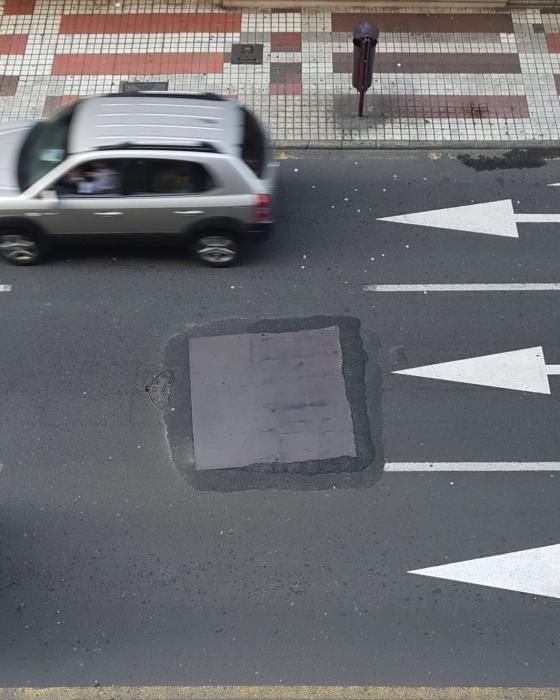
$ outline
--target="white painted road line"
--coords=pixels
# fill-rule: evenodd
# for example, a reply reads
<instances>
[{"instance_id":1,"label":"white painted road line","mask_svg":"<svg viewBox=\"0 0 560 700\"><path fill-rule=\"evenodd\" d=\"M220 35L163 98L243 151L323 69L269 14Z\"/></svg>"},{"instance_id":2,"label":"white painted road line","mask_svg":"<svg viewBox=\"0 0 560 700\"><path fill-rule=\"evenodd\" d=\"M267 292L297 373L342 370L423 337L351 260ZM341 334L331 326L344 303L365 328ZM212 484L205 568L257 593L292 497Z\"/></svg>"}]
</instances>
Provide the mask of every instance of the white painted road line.
<instances>
[{"instance_id":1,"label":"white painted road line","mask_svg":"<svg viewBox=\"0 0 560 700\"><path fill-rule=\"evenodd\" d=\"M535 347L429 365L394 371L392 373L439 380L519 391L551 395L548 375L560 375L560 365L546 365L542 346Z\"/></svg>"},{"instance_id":2,"label":"white painted road line","mask_svg":"<svg viewBox=\"0 0 560 700\"><path fill-rule=\"evenodd\" d=\"M389 472L524 472L545 471L543 472L560 471L560 462L385 462L384 471Z\"/></svg>"},{"instance_id":3,"label":"white painted road line","mask_svg":"<svg viewBox=\"0 0 560 700\"><path fill-rule=\"evenodd\" d=\"M545 546L464 561L408 571L408 573L513 591L556 598L560 598L560 544Z\"/></svg>"},{"instance_id":4,"label":"white painted road line","mask_svg":"<svg viewBox=\"0 0 560 700\"><path fill-rule=\"evenodd\" d=\"M395 216L378 218L377 220L435 228L515 238L519 237L517 223L560 223L560 213L514 213L512 199L502 200L445 208Z\"/></svg>"},{"instance_id":5,"label":"white painted road line","mask_svg":"<svg viewBox=\"0 0 560 700\"><path fill-rule=\"evenodd\" d=\"M12 289L12 285L6 284L0 284L0 292L10 292Z\"/></svg>"},{"instance_id":6,"label":"white painted road line","mask_svg":"<svg viewBox=\"0 0 560 700\"><path fill-rule=\"evenodd\" d=\"M560 283L507 283L501 284L487 283L474 283L472 284L384 284L364 285L363 290L367 292L418 292L422 293L437 292L480 292L503 291L507 292L524 291L560 291Z\"/></svg>"}]
</instances>

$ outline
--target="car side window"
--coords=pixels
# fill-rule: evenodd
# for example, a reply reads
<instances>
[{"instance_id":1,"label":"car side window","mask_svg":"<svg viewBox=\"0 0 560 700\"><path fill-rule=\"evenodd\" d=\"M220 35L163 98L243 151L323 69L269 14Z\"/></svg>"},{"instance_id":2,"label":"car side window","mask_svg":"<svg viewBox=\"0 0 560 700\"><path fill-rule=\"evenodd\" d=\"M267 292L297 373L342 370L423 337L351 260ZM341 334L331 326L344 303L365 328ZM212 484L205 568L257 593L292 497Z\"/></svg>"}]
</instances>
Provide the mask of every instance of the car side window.
<instances>
[{"instance_id":1,"label":"car side window","mask_svg":"<svg viewBox=\"0 0 560 700\"><path fill-rule=\"evenodd\" d=\"M129 158L126 162L124 173L124 191L125 195L143 195L149 192L149 177L148 164L145 159L137 159Z\"/></svg>"},{"instance_id":2,"label":"car side window","mask_svg":"<svg viewBox=\"0 0 560 700\"><path fill-rule=\"evenodd\" d=\"M208 171L198 163L180 160L164 159L141 159L129 164L126 171L125 192L130 195L154 195L158 196L199 194L212 189L215 185Z\"/></svg>"},{"instance_id":3,"label":"car side window","mask_svg":"<svg viewBox=\"0 0 560 700\"><path fill-rule=\"evenodd\" d=\"M122 192L122 165L119 160L108 159L106 160L96 160L80 165L64 175L54 186L55 191L61 197L121 196Z\"/></svg>"}]
</instances>

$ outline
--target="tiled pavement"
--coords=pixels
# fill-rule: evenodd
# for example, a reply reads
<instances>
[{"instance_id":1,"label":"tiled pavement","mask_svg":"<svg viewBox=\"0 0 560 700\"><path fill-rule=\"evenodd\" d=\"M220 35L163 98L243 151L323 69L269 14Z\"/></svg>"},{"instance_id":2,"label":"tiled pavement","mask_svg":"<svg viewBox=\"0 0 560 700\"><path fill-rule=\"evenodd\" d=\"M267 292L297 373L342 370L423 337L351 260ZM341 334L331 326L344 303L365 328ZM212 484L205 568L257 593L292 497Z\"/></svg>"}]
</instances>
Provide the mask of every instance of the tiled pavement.
<instances>
[{"instance_id":1,"label":"tiled pavement","mask_svg":"<svg viewBox=\"0 0 560 700\"><path fill-rule=\"evenodd\" d=\"M0 120L46 116L81 95L118 91L122 80L168 81L169 90L218 92L241 100L260 114L279 143L290 144L314 143L356 145L484 143L504 144L557 142L560 129L560 15L535 9L507 12L450 12L426 16L405 10L355 15L319 10L285 11L221 11L214 4L184 0L121 0L120 4L106 0L0 0ZM357 119L357 96L351 85L352 45L349 32L357 18L367 18L381 29L372 90L368 93L366 118ZM236 44L262 44L262 65L239 65L232 63L232 49Z\"/></svg>"}]
</instances>

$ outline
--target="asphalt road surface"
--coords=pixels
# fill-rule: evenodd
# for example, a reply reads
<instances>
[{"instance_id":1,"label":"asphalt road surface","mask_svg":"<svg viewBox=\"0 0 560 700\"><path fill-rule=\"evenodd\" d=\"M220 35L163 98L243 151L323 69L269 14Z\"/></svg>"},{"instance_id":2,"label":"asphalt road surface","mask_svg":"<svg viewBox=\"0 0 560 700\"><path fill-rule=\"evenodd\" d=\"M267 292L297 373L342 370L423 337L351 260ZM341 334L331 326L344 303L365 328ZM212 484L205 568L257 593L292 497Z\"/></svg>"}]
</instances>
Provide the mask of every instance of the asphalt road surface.
<instances>
[{"instance_id":1,"label":"asphalt road surface","mask_svg":"<svg viewBox=\"0 0 560 700\"><path fill-rule=\"evenodd\" d=\"M560 364L560 292L522 287L514 291L365 291L369 285L486 284L544 284L560 282L560 222L520 222L518 238L381 221L377 218L511 198L516 214L560 213L560 189L546 186L560 180L560 164L553 159L533 167L522 157L511 170L499 153L485 161L461 162L458 152L313 152L284 154L276 236L238 268L206 270L176 252L67 252L33 270L1 265L0 283L12 288L0 293L1 420L0 425L0 685L9 686L200 684L319 684L560 686L560 589L549 568L534 567L533 580L546 595L515 591L506 570L501 588L410 574L412 570L560 544L560 378L550 374L550 394L392 374L399 370L539 346L548 365ZM315 469L195 472L189 451L192 414L204 408L204 389L189 406L189 338L335 327L339 329L358 458L319 460ZM388 471L404 462L422 471ZM429 472L442 463L453 463L448 471Z\"/></svg>"}]
</instances>

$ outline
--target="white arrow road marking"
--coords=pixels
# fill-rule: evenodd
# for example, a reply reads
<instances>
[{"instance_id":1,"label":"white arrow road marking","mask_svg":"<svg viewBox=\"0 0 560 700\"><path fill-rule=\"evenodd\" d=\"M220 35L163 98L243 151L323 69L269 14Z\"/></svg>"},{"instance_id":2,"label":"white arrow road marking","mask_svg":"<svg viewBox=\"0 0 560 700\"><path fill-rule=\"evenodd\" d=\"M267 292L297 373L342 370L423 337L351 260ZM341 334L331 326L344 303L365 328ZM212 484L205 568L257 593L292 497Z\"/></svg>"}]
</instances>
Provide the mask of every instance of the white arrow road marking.
<instances>
[{"instance_id":1,"label":"white arrow road marking","mask_svg":"<svg viewBox=\"0 0 560 700\"><path fill-rule=\"evenodd\" d=\"M409 571L407 573L449 580L538 595L560 598L560 544L547 546L465 561Z\"/></svg>"},{"instance_id":2,"label":"white arrow road marking","mask_svg":"<svg viewBox=\"0 0 560 700\"><path fill-rule=\"evenodd\" d=\"M542 394L551 394L548 375L560 374L560 365L545 365L542 346L459 360L395 371L393 373L454 382L472 384Z\"/></svg>"},{"instance_id":3,"label":"white arrow road marking","mask_svg":"<svg viewBox=\"0 0 560 700\"><path fill-rule=\"evenodd\" d=\"M467 284L384 284L364 285L363 290L367 292L419 292L423 293L436 292L446 292L511 291L560 291L560 283L506 283L502 284L492 283L469 283Z\"/></svg>"},{"instance_id":4,"label":"white arrow road marking","mask_svg":"<svg viewBox=\"0 0 560 700\"><path fill-rule=\"evenodd\" d=\"M12 289L12 285L6 284L0 284L0 292L10 292Z\"/></svg>"},{"instance_id":5,"label":"white arrow road marking","mask_svg":"<svg viewBox=\"0 0 560 700\"><path fill-rule=\"evenodd\" d=\"M386 462L384 466L384 472L502 472L545 471L545 472L560 471L560 462Z\"/></svg>"},{"instance_id":6,"label":"white arrow road marking","mask_svg":"<svg viewBox=\"0 0 560 700\"><path fill-rule=\"evenodd\" d=\"M379 218L378 220L452 230L469 232L508 237L519 237L517 223L560 223L560 214L516 214L513 209L512 199L507 199L455 207L432 210L410 214Z\"/></svg>"}]
</instances>

